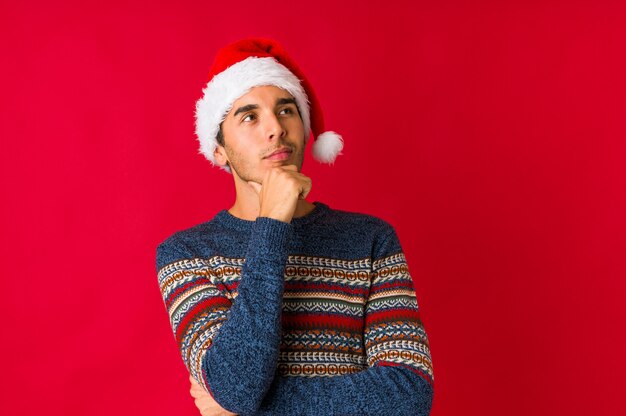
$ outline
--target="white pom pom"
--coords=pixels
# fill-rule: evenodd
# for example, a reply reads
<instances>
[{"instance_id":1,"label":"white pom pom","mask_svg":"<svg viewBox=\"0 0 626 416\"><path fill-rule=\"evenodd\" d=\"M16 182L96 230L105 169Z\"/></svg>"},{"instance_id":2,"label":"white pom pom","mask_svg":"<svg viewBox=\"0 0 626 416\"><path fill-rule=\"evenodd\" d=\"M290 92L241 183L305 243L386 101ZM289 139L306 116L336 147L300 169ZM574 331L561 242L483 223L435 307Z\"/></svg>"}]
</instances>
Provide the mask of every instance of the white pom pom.
<instances>
[{"instance_id":1,"label":"white pom pom","mask_svg":"<svg viewBox=\"0 0 626 416\"><path fill-rule=\"evenodd\" d=\"M343 140L341 136L336 133L331 131L327 131L319 135L316 139L313 144L312 152L315 159L323 163L333 163L343 148Z\"/></svg>"}]
</instances>

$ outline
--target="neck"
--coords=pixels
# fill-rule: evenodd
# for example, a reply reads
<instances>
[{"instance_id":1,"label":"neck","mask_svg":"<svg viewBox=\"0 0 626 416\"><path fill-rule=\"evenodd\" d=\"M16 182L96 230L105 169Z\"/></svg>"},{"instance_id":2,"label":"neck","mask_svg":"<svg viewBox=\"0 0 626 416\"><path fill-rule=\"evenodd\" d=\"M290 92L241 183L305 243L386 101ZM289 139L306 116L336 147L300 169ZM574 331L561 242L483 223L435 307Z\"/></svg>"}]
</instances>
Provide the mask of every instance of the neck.
<instances>
[{"instance_id":1,"label":"neck","mask_svg":"<svg viewBox=\"0 0 626 416\"><path fill-rule=\"evenodd\" d=\"M260 208L258 205L254 206L249 206L240 204L238 198L228 211L231 215L244 220L253 221L259 216ZM293 218L303 217L311 212L315 207L315 205L306 200L299 199L294 213Z\"/></svg>"}]
</instances>

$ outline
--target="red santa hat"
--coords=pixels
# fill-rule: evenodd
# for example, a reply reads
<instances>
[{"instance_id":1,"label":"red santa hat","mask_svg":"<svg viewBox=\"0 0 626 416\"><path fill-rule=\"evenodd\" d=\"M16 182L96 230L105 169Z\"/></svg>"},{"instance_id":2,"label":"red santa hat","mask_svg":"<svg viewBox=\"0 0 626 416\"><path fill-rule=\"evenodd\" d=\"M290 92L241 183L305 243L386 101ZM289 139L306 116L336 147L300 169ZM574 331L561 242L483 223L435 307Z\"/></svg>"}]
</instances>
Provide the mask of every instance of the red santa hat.
<instances>
[{"instance_id":1,"label":"red santa hat","mask_svg":"<svg viewBox=\"0 0 626 416\"><path fill-rule=\"evenodd\" d=\"M288 55L280 44L273 40L261 38L252 38L238 41L226 46L219 51L209 73L209 82L203 90L203 97L196 102L196 134L200 144L200 152L215 165L214 151L218 145L217 136L220 125L238 98L250 91L253 87L271 85L284 89L294 97L303 122L306 143L312 131L315 139L312 150L314 159L324 163L333 163L343 148L343 141L340 135L331 131L324 131L324 122L320 104L311 85L302 72ZM229 166L220 166L225 170L231 172Z\"/></svg>"}]
</instances>

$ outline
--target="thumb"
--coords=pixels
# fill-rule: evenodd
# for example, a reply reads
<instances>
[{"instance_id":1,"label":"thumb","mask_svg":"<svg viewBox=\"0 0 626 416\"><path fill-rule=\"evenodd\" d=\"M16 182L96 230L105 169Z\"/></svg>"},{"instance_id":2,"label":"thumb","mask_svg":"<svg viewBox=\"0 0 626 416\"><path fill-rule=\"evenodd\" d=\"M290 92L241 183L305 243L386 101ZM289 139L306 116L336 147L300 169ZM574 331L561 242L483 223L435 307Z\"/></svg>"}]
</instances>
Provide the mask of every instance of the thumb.
<instances>
[{"instance_id":1,"label":"thumb","mask_svg":"<svg viewBox=\"0 0 626 416\"><path fill-rule=\"evenodd\" d=\"M262 186L256 182L250 181L246 182L254 189L257 194L261 194L260 193Z\"/></svg>"}]
</instances>

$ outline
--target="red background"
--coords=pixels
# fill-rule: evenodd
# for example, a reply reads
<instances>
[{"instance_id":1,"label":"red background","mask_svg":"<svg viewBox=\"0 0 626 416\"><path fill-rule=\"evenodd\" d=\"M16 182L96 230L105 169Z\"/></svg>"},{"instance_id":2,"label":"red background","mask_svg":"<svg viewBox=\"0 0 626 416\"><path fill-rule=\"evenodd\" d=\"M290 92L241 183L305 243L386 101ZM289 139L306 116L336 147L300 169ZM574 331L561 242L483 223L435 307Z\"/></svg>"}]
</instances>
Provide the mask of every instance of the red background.
<instances>
[{"instance_id":1,"label":"red background","mask_svg":"<svg viewBox=\"0 0 626 416\"><path fill-rule=\"evenodd\" d=\"M343 134L346 148L333 167L318 164L307 155L303 171L314 180L310 201L322 200L334 208L371 213L394 224L407 255L431 346L436 379L433 415L624 415L625 323L626 229L626 8L616 1L320 2L146 2L89 4L40 2L3 2L0 8L2 66L0 122L2 185L2 365L0 413L6 415L197 415L188 391L187 375L174 341L156 281L155 247L172 232L203 222L233 202L232 178L198 155L192 115L216 49L246 35L278 38L310 78L322 102L328 128Z\"/></svg>"}]
</instances>

